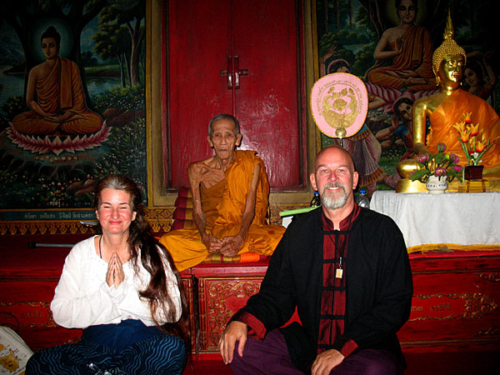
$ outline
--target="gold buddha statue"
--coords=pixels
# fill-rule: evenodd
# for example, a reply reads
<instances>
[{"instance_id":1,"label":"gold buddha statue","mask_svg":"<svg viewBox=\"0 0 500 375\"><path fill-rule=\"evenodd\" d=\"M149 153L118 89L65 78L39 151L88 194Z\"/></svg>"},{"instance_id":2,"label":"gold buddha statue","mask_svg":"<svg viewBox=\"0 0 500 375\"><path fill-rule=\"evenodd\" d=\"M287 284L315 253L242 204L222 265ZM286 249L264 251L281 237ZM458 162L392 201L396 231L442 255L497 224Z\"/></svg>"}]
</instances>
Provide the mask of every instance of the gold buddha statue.
<instances>
[{"instance_id":1,"label":"gold buddha statue","mask_svg":"<svg viewBox=\"0 0 500 375\"><path fill-rule=\"evenodd\" d=\"M460 165L467 166L467 160L459 140L459 134L452 126L461 121L465 113L471 113L471 120L474 125L478 124L486 141L488 140L494 145L482 156L481 165L484 165L483 178L489 181L491 188L495 190L500 187L500 119L496 112L485 100L468 92L460 87L467 59L464 49L457 44L453 38L454 33L450 15L449 14L444 34L444 43L433 52L433 69L439 89L438 93L417 100L413 107L413 150L417 155L426 154L435 154L439 143L446 144L446 153L455 153L460 159ZM425 185L417 181L412 181L408 178L411 172L419 167L415 159L409 159L399 163L397 167L398 172L402 178L398 183L396 192L417 192L426 191ZM458 181L449 185L448 191L458 191ZM430 127L427 133L427 123L429 119Z\"/></svg>"}]
</instances>

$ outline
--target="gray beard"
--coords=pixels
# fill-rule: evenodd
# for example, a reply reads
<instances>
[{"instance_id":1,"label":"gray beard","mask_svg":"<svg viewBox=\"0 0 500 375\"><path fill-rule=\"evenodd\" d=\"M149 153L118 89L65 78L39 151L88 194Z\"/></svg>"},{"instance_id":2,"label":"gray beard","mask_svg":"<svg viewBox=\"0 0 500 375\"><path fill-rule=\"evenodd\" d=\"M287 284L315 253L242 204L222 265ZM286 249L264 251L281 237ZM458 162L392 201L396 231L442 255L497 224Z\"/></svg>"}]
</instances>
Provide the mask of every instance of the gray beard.
<instances>
[{"instance_id":1,"label":"gray beard","mask_svg":"<svg viewBox=\"0 0 500 375\"><path fill-rule=\"evenodd\" d=\"M331 183L324 186L322 191L320 195L323 208L324 207L332 210L341 208L345 206L347 202L347 197L346 190L344 185L339 183ZM332 187L339 187L343 189L343 194L337 199L327 195L327 193L325 193L326 189L327 189Z\"/></svg>"}]
</instances>

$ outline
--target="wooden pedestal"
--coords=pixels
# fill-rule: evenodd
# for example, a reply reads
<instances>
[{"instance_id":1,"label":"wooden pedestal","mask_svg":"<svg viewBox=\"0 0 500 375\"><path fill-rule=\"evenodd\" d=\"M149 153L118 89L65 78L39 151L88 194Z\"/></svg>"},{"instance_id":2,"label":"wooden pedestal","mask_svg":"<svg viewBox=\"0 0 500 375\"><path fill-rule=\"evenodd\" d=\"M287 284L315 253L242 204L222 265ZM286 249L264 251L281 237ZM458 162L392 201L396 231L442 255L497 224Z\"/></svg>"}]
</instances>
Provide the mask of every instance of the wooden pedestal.
<instances>
[{"instance_id":1,"label":"wooden pedestal","mask_svg":"<svg viewBox=\"0 0 500 375\"><path fill-rule=\"evenodd\" d=\"M258 292L267 268L268 261L260 263L249 263L229 265L225 264L202 264L190 270L195 280L194 294L198 296L196 302L197 308L197 318L198 333L197 353L218 353L220 336L228 321L234 313L244 306L249 297Z\"/></svg>"},{"instance_id":2,"label":"wooden pedestal","mask_svg":"<svg viewBox=\"0 0 500 375\"><path fill-rule=\"evenodd\" d=\"M423 352L449 350L477 349L500 350L500 254L485 255L474 252L455 251L451 253L430 252L424 255L416 254L409 255L413 273L414 293L410 319L398 334L405 352ZM219 353L218 343L220 335L231 316L243 306L250 296L258 292L267 266L255 267L205 265L201 268L195 267L192 271L197 281L199 336L198 348L200 353Z\"/></svg>"},{"instance_id":3,"label":"wooden pedestal","mask_svg":"<svg viewBox=\"0 0 500 375\"><path fill-rule=\"evenodd\" d=\"M405 352L422 352L450 350L500 350L500 252L487 252L454 251L447 253L440 252L416 253L410 255L414 286L413 304L410 319L398 334ZM50 310L50 304L69 248L56 248L30 249L27 242L34 240L31 236L4 236L0 245L0 325L7 325L14 329L34 351L55 345L78 341L82 331L65 329L54 324ZM219 352L218 345L221 333L230 317L245 304L249 297L258 292L268 265L268 261L255 263L233 264L203 264L183 272L182 277L190 308L192 347L198 353L213 355ZM53 238L44 238L49 242L77 242L83 238Z\"/></svg>"},{"instance_id":4,"label":"wooden pedestal","mask_svg":"<svg viewBox=\"0 0 500 375\"><path fill-rule=\"evenodd\" d=\"M497 253L490 256L474 256L475 252L456 251L441 258L435 251L433 255L411 255L414 289L411 318L398 334L402 345L406 351L420 352L425 351L439 351L452 348L485 349L500 350L500 255Z\"/></svg>"}]
</instances>

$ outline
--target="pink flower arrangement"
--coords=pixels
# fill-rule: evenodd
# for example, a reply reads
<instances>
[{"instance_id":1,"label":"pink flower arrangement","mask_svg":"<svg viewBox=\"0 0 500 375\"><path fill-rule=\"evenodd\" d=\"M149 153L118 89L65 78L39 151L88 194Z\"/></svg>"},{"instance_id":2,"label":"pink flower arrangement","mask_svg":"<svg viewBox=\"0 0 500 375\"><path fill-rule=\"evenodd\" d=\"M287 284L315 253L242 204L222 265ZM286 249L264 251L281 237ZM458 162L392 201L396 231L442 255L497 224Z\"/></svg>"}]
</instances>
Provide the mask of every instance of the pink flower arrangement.
<instances>
[{"instance_id":1,"label":"pink flower arrangement","mask_svg":"<svg viewBox=\"0 0 500 375\"><path fill-rule=\"evenodd\" d=\"M462 166L458 165L459 161L459 157L453 153L447 154L443 153L446 149L446 145L442 143L437 144L438 154L422 154L417 157L417 161L419 165L419 168L411 173L409 177L413 181L417 180L421 182L426 183L430 176L436 176L439 180L447 177L449 182L450 182L456 177L460 179L462 170Z\"/></svg>"}]
</instances>

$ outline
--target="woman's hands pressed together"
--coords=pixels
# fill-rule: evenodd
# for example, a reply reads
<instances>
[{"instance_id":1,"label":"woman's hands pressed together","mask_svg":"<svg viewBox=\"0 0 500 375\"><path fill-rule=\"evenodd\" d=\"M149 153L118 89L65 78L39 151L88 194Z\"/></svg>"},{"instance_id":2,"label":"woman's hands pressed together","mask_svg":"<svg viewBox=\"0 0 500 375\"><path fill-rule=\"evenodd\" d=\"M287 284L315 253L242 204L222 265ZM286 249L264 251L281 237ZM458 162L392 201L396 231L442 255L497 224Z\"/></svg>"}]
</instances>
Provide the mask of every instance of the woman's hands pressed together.
<instances>
[{"instance_id":1,"label":"woman's hands pressed together","mask_svg":"<svg viewBox=\"0 0 500 375\"><path fill-rule=\"evenodd\" d=\"M114 285L116 289L121 283L124 280L125 276L122 263L118 255L115 251L111 256L110 260L108 264L108 268L106 276L106 281L109 287L110 286Z\"/></svg>"}]
</instances>

